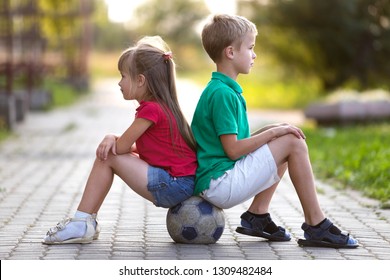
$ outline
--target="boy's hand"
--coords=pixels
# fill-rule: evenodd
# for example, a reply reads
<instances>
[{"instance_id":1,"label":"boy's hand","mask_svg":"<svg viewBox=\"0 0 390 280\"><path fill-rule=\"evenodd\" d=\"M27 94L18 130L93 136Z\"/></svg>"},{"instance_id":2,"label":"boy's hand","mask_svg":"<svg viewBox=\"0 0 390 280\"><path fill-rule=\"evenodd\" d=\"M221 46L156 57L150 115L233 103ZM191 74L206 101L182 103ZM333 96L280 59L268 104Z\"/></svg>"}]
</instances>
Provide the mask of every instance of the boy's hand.
<instances>
[{"instance_id":1,"label":"boy's hand","mask_svg":"<svg viewBox=\"0 0 390 280\"><path fill-rule=\"evenodd\" d=\"M114 135L106 135L102 141L99 145L96 151L96 155L99 160L104 161L107 159L108 153L111 151L115 156L116 154L116 141L117 137Z\"/></svg>"},{"instance_id":2,"label":"boy's hand","mask_svg":"<svg viewBox=\"0 0 390 280\"><path fill-rule=\"evenodd\" d=\"M306 139L306 137L301 129L295 126L288 124L282 124L272 128L274 131L276 135L276 138L279 137L283 136L287 134L292 134L296 136L297 138L302 139Z\"/></svg>"}]
</instances>

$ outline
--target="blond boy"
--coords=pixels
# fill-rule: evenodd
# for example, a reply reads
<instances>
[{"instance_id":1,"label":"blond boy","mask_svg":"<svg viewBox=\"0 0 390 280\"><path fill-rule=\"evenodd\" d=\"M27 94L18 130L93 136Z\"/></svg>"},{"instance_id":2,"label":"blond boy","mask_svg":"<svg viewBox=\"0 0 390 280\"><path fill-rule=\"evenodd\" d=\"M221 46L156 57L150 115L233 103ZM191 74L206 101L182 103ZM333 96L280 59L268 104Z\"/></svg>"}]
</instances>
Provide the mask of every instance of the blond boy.
<instances>
[{"instance_id":1,"label":"blond boy","mask_svg":"<svg viewBox=\"0 0 390 280\"><path fill-rule=\"evenodd\" d=\"M297 127L287 124L279 124L269 125L250 135L245 102L241 87L236 81L239 74L248 74L256 57L254 50L257 33L256 26L244 17L233 15L213 15L204 27L202 33L203 47L216 65L216 70L201 96L194 114L191 126L198 145L197 153L198 165L195 190L194 194L199 195L220 208L230 208L252 198L252 202L248 210L241 215L241 226L235 230L242 234L261 237L273 241L288 241L292 238L287 231L273 222L269 213L271 200L280 180L288 167L290 176L303 208L305 221L302 226L305 238L297 241L301 246L317 246L339 248L355 248L359 245L356 240L340 231L324 214L319 205L310 161L304 133Z\"/></svg>"}]
</instances>

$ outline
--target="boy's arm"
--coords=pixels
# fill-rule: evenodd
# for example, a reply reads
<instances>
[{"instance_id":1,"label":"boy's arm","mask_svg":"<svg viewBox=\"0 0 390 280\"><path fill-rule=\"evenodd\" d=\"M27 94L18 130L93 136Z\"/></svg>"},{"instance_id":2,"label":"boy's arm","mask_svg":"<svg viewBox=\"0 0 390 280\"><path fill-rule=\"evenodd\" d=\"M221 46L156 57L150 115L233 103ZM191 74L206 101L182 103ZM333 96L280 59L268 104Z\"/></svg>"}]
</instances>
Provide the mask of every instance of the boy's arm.
<instances>
[{"instance_id":1,"label":"boy's arm","mask_svg":"<svg viewBox=\"0 0 390 280\"><path fill-rule=\"evenodd\" d=\"M263 132L269 129L279 126L288 125L287 123L278 123L276 124L270 124L263 127L251 133L251 136L254 136Z\"/></svg>"},{"instance_id":2,"label":"boy's arm","mask_svg":"<svg viewBox=\"0 0 390 280\"><path fill-rule=\"evenodd\" d=\"M259 133L255 136L239 140L237 138L237 134L229 134L221 135L220 138L221 143L226 154L231 160L236 160L245 155L249 154L270 141L277 136L269 129Z\"/></svg>"},{"instance_id":3,"label":"boy's arm","mask_svg":"<svg viewBox=\"0 0 390 280\"><path fill-rule=\"evenodd\" d=\"M286 124L284 125L277 125L270 127L255 135L244 139L238 140L236 134L229 134L221 135L220 138L221 143L226 154L231 160L236 160L254 151L262 146L267 143L279 137L289 134L295 135L298 139L305 139L305 135L300 128L290 125Z\"/></svg>"}]
</instances>

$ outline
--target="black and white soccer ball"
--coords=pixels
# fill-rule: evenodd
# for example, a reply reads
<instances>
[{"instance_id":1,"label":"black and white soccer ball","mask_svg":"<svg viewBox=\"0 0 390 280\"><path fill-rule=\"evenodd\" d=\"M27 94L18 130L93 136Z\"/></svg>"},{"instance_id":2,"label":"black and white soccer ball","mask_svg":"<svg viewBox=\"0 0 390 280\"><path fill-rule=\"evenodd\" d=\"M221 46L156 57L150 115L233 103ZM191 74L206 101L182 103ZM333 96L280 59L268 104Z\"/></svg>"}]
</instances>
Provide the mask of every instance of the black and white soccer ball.
<instances>
[{"instance_id":1,"label":"black and white soccer ball","mask_svg":"<svg viewBox=\"0 0 390 280\"><path fill-rule=\"evenodd\" d=\"M223 233L225 225L225 219L223 210L213 205L200 197L194 196L169 209L167 214L166 221L167 229L169 234L174 241L178 243L203 244L212 244L217 242Z\"/></svg>"}]
</instances>

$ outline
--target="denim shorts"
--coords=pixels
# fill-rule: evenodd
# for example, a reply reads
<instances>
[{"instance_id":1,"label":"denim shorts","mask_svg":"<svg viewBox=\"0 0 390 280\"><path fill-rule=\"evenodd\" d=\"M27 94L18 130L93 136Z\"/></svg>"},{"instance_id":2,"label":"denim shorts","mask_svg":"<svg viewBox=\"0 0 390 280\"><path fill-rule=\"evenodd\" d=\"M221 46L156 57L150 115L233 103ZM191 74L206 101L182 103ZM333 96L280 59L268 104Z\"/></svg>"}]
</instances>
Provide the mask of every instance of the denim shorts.
<instances>
[{"instance_id":1,"label":"denim shorts","mask_svg":"<svg viewBox=\"0 0 390 280\"><path fill-rule=\"evenodd\" d=\"M195 176L191 176L175 177L171 176L168 172L163 169L151 166L149 166L148 171L148 184L147 189L152 193L155 200L155 205L159 207L170 208L187 199L193 195L194 188L195 184Z\"/></svg>"}]
</instances>

